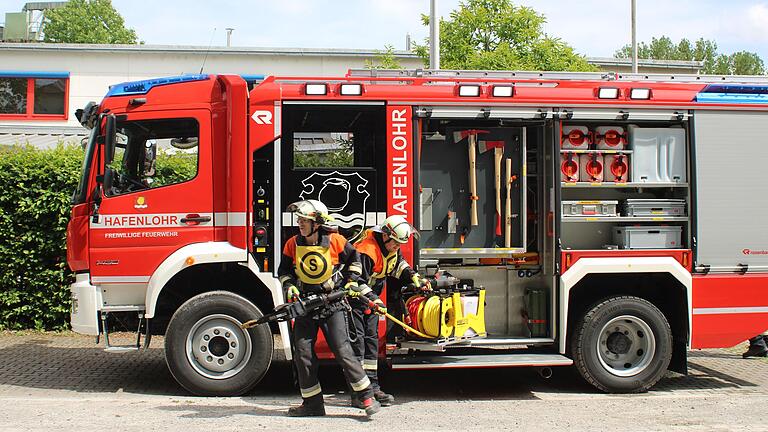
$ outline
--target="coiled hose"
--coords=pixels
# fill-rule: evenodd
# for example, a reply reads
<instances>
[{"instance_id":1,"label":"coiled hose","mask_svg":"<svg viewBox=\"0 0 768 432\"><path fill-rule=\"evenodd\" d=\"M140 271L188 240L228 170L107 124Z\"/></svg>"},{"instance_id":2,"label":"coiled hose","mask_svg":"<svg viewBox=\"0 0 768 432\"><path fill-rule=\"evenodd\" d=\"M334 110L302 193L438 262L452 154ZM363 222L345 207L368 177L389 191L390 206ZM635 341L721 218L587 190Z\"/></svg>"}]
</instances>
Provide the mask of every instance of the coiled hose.
<instances>
[{"instance_id":1,"label":"coiled hose","mask_svg":"<svg viewBox=\"0 0 768 432\"><path fill-rule=\"evenodd\" d=\"M436 295L427 297L416 295L409 298L406 303L406 307L410 321L410 325L415 329L431 337L447 337L452 334L455 323L453 307L452 302L450 298L443 299Z\"/></svg>"}]
</instances>

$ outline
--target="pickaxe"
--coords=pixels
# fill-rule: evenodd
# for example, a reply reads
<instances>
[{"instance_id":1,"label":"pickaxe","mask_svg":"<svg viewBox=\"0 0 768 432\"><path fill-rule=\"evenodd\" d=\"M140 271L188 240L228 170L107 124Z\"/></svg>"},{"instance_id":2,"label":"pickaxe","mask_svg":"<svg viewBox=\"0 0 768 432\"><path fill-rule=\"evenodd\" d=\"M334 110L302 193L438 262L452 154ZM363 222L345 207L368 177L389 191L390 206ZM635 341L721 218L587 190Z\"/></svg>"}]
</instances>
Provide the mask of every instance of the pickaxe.
<instances>
[{"instance_id":1,"label":"pickaxe","mask_svg":"<svg viewBox=\"0 0 768 432\"><path fill-rule=\"evenodd\" d=\"M477 193L476 170L476 148L477 136L480 134L488 134L490 131L485 130L470 129L454 132L454 142L457 143L468 137L469 173L470 201L470 216L471 226L478 226L477 203L478 198Z\"/></svg>"}]
</instances>

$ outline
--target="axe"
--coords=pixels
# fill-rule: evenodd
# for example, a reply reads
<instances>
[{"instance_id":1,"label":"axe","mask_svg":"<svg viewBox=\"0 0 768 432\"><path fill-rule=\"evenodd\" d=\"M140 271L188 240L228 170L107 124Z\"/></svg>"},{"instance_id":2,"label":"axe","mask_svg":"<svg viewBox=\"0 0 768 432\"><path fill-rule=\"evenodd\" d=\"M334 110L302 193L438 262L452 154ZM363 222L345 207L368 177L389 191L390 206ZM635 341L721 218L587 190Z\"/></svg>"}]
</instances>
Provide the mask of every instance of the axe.
<instances>
[{"instance_id":1,"label":"axe","mask_svg":"<svg viewBox=\"0 0 768 432\"><path fill-rule=\"evenodd\" d=\"M486 130L468 129L454 132L454 142L457 143L468 137L469 175L470 199L470 216L471 226L478 226L477 203L478 198L477 193L476 170L476 145L477 135L490 133Z\"/></svg>"},{"instance_id":2,"label":"axe","mask_svg":"<svg viewBox=\"0 0 768 432\"><path fill-rule=\"evenodd\" d=\"M481 154L493 149L494 153L494 167L496 202L496 215L495 236L502 236L501 209L501 164L503 156L505 143L502 139L501 141L479 141L479 150Z\"/></svg>"}]
</instances>

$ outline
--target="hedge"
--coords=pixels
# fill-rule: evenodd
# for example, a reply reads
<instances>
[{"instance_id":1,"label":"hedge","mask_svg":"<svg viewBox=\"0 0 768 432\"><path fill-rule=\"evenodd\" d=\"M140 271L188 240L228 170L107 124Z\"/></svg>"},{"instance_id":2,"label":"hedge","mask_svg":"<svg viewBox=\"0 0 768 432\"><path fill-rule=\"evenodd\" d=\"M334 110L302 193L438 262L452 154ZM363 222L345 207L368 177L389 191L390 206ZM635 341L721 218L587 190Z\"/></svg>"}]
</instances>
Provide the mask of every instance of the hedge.
<instances>
[{"instance_id":1,"label":"hedge","mask_svg":"<svg viewBox=\"0 0 768 432\"><path fill-rule=\"evenodd\" d=\"M67 328L70 299L68 287L72 277L66 263L66 228L71 207L70 198L77 185L83 157L83 150L77 145L60 145L53 149L45 150L16 146L0 149L0 257L0 329L41 329L59 330Z\"/></svg>"},{"instance_id":2,"label":"hedge","mask_svg":"<svg viewBox=\"0 0 768 432\"><path fill-rule=\"evenodd\" d=\"M66 263L66 229L71 210L70 198L78 183L84 153L80 145L60 145L53 149L40 150L29 146L0 147L0 259L0 330L36 329L41 330L62 330L68 328L70 304L69 286L74 278ZM171 154L159 152L154 187L192 178L196 170L196 156L182 152Z\"/></svg>"}]
</instances>

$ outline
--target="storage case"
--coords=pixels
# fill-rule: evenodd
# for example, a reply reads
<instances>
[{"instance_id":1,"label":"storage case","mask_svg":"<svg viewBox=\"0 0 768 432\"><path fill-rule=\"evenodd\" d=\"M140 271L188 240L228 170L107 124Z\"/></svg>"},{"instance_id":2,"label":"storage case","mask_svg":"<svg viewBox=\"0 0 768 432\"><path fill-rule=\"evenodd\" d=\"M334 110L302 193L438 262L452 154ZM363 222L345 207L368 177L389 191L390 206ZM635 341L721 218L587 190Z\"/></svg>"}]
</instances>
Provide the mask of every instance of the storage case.
<instances>
[{"instance_id":1,"label":"storage case","mask_svg":"<svg viewBox=\"0 0 768 432\"><path fill-rule=\"evenodd\" d=\"M597 149L614 150L624 150L626 146L626 133L623 127L613 126L602 126L595 129L595 141Z\"/></svg>"},{"instance_id":2,"label":"storage case","mask_svg":"<svg viewBox=\"0 0 768 432\"><path fill-rule=\"evenodd\" d=\"M560 170L561 174L561 181L570 183L574 183L579 181L579 155L571 152L568 152L561 154Z\"/></svg>"},{"instance_id":3,"label":"storage case","mask_svg":"<svg viewBox=\"0 0 768 432\"><path fill-rule=\"evenodd\" d=\"M624 207L625 216L685 216L685 199L626 199Z\"/></svg>"},{"instance_id":4,"label":"storage case","mask_svg":"<svg viewBox=\"0 0 768 432\"><path fill-rule=\"evenodd\" d=\"M604 158L605 168L604 181L609 182L624 183L629 181L630 175L630 155L626 154L607 154Z\"/></svg>"},{"instance_id":5,"label":"storage case","mask_svg":"<svg viewBox=\"0 0 768 432\"><path fill-rule=\"evenodd\" d=\"M623 227L614 227L613 232L613 237L614 243L618 245L620 249L673 249L682 247L681 243L682 227L678 226L627 226Z\"/></svg>"},{"instance_id":6,"label":"storage case","mask_svg":"<svg viewBox=\"0 0 768 432\"><path fill-rule=\"evenodd\" d=\"M604 166L604 158L602 154L596 153L592 153L588 154L579 154L579 164L580 168L579 179L583 182L602 182L604 178L605 167Z\"/></svg>"},{"instance_id":7,"label":"storage case","mask_svg":"<svg viewBox=\"0 0 768 432\"><path fill-rule=\"evenodd\" d=\"M630 125L629 130L631 146L633 150L631 181L636 182L661 183L683 183L687 181L686 170L686 138L684 129L676 128L642 128Z\"/></svg>"},{"instance_id":8,"label":"storage case","mask_svg":"<svg viewBox=\"0 0 768 432\"><path fill-rule=\"evenodd\" d=\"M585 126L563 126L563 130L561 140L561 148L566 149L587 150L591 142L591 135L588 128Z\"/></svg>"},{"instance_id":9,"label":"storage case","mask_svg":"<svg viewBox=\"0 0 768 432\"><path fill-rule=\"evenodd\" d=\"M609 200L607 201L562 201L562 216L565 217L601 216L618 216L617 208L618 204L618 200Z\"/></svg>"}]
</instances>

